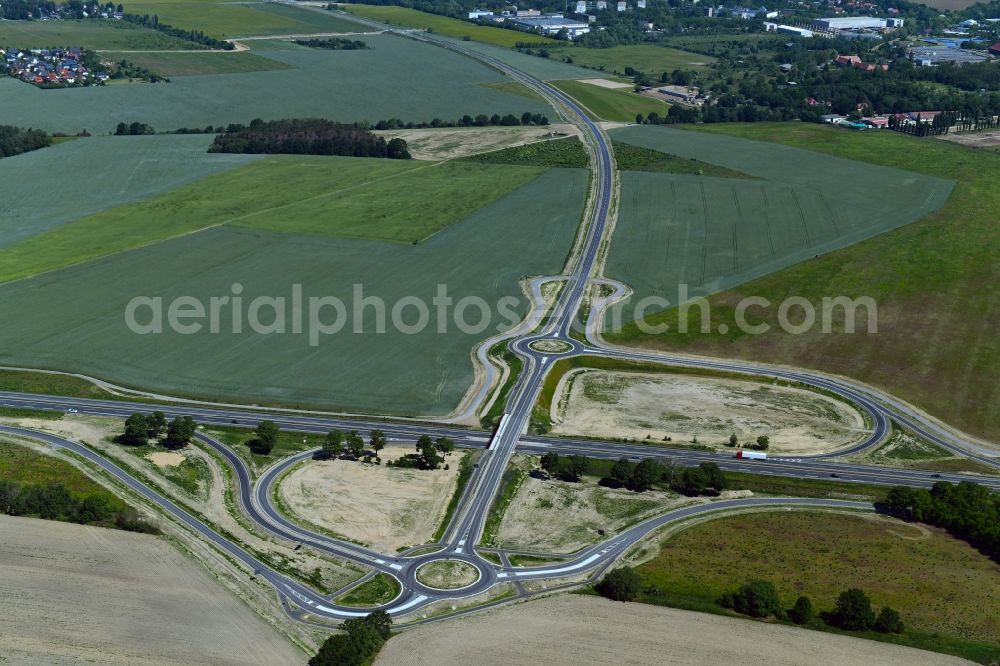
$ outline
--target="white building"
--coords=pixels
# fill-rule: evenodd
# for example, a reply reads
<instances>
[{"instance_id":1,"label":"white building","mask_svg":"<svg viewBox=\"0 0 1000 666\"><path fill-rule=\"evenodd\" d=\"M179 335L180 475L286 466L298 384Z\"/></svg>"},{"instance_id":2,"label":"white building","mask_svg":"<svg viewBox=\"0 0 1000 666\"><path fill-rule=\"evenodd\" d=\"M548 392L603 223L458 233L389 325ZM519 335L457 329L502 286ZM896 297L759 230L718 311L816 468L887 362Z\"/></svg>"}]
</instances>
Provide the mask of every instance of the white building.
<instances>
[{"instance_id":1,"label":"white building","mask_svg":"<svg viewBox=\"0 0 1000 666\"><path fill-rule=\"evenodd\" d=\"M527 17L512 19L511 21L514 25L548 35L553 35L565 30L568 38L573 39L578 36L590 32L589 23L564 17L561 15L555 14L542 17Z\"/></svg>"},{"instance_id":2,"label":"white building","mask_svg":"<svg viewBox=\"0 0 1000 666\"><path fill-rule=\"evenodd\" d=\"M490 18L494 16L494 12L487 10L477 9L468 13L468 20L477 20L483 18Z\"/></svg>"},{"instance_id":3,"label":"white building","mask_svg":"<svg viewBox=\"0 0 1000 666\"><path fill-rule=\"evenodd\" d=\"M826 31L868 29L881 29L887 27L887 18L865 17L861 17L850 17L824 18L816 19L813 24L817 29Z\"/></svg>"},{"instance_id":4,"label":"white building","mask_svg":"<svg viewBox=\"0 0 1000 666\"><path fill-rule=\"evenodd\" d=\"M576 8L575 12L578 14L585 14L587 7L587 3L581 0L576 3Z\"/></svg>"},{"instance_id":5,"label":"white building","mask_svg":"<svg viewBox=\"0 0 1000 666\"><path fill-rule=\"evenodd\" d=\"M814 31L793 26L786 25L769 22L764 22L765 31L793 35L805 38L814 37Z\"/></svg>"},{"instance_id":6,"label":"white building","mask_svg":"<svg viewBox=\"0 0 1000 666\"><path fill-rule=\"evenodd\" d=\"M617 10L618 12L622 12L626 11L628 6L626 1L624 0L619 0L617 3Z\"/></svg>"},{"instance_id":7,"label":"white building","mask_svg":"<svg viewBox=\"0 0 1000 666\"><path fill-rule=\"evenodd\" d=\"M596 9L599 10L606 10L607 8L607 1L605 0L597 0L596 5Z\"/></svg>"}]
</instances>

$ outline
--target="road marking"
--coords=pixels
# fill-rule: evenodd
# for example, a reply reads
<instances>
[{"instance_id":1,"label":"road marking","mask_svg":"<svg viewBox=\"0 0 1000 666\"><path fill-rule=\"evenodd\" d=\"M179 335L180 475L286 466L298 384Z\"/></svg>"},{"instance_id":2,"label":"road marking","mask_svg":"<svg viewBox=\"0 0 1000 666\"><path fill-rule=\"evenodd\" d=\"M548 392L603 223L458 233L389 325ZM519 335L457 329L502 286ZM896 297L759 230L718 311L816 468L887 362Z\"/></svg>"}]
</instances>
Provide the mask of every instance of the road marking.
<instances>
[{"instance_id":1,"label":"road marking","mask_svg":"<svg viewBox=\"0 0 1000 666\"><path fill-rule=\"evenodd\" d=\"M418 595L406 603L391 610L389 612L393 614L401 613L406 610L426 600L428 598L424 595Z\"/></svg>"}]
</instances>

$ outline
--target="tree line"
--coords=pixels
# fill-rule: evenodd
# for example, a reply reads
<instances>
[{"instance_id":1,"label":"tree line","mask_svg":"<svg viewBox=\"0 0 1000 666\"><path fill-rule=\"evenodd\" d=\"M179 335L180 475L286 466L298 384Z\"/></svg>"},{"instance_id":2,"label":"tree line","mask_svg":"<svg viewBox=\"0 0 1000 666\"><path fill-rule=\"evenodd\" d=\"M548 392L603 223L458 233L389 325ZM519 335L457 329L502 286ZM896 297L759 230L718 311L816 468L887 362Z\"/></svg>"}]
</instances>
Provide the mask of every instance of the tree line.
<instances>
[{"instance_id":1,"label":"tree line","mask_svg":"<svg viewBox=\"0 0 1000 666\"><path fill-rule=\"evenodd\" d=\"M309 666L360 666L371 664L383 645L391 637L392 618L384 611L375 611L364 617L345 620L341 626L342 632L330 636L323 644L315 656L308 661Z\"/></svg>"},{"instance_id":2,"label":"tree line","mask_svg":"<svg viewBox=\"0 0 1000 666\"><path fill-rule=\"evenodd\" d=\"M944 528L952 535L966 541L996 561L1000 561L1000 494L989 491L986 487L967 481L957 483L937 482L929 490L904 487L893 487L887 495L885 506L889 513L905 520L916 521Z\"/></svg>"},{"instance_id":3,"label":"tree line","mask_svg":"<svg viewBox=\"0 0 1000 666\"><path fill-rule=\"evenodd\" d=\"M622 457L612 465L606 474L599 479L599 485L614 488L624 488L637 492L644 492L656 488L672 490L688 496L708 495L715 496L726 488L727 482L723 473L716 463L702 463L696 467L680 468L671 462L648 458L634 463ZM582 477L606 466L604 462L591 459L581 455L560 456L557 452L548 452L541 457L540 466L550 477L569 482L579 482Z\"/></svg>"},{"instance_id":4,"label":"tree line","mask_svg":"<svg viewBox=\"0 0 1000 666\"><path fill-rule=\"evenodd\" d=\"M378 121L373 125L364 124L363 127L370 127L376 130L410 129L460 127L508 126L547 126L550 122L547 116L543 114L526 111L520 117L509 113L502 116L495 113L491 115L479 114L474 117L467 114L457 120L444 120L435 118L428 122L405 122L398 118L394 118Z\"/></svg>"},{"instance_id":5,"label":"tree line","mask_svg":"<svg viewBox=\"0 0 1000 666\"><path fill-rule=\"evenodd\" d=\"M299 154L332 155L397 159L411 159L404 139L395 138L389 141L357 125L338 123L323 119L286 119L274 121L253 120L249 126L216 136L208 152L254 154Z\"/></svg>"},{"instance_id":6,"label":"tree line","mask_svg":"<svg viewBox=\"0 0 1000 666\"><path fill-rule=\"evenodd\" d=\"M46 131L33 129L24 129L12 126L0 125L0 159L47 147L52 144L52 138Z\"/></svg>"},{"instance_id":7,"label":"tree line","mask_svg":"<svg viewBox=\"0 0 1000 666\"><path fill-rule=\"evenodd\" d=\"M59 482L44 484L23 484L0 479L0 510L4 515L35 517L48 520L113 527L128 531L156 534L161 533L157 527L144 521L136 510L128 506L117 509L105 494L92 493L80 498L72 494L66 486Z\"/></svg>"},{"instance_id":8,"label":"tree line","mask_svg":"<svg viewBox=\"0 0 1000 666\"><path fill-rule=\"evenodd\" d=\"M872 630L883 633L902 633L904 628L902 619L897 610L885 605L876 614L869 595L859 588L850 588L840 594L832 611L817 614L809 597L800 595L790 609L785 609L772 581L754 579L719 597L716 602L724 608L755 618L766 618L771 617L801 625L812 625L818 620L830 626L849 631L865 631ZM633 568L623 567L609 572L594 587L595 591L607 598L617 601L635 601L644 591L642 578Z\"/></svg>"},{"instance_id":9,"label":"tree line","mask_svg":"<svg viewBox=\"0 0 1000 666\"><path fill-rule=\"evenodd\" d=\"M155 30L179 39L200 44L213 49L228 50L235 50L235 44L206 35L202 31L177 28L159 21L158 15L143 14L145 15L124 14L123 19L131 23Z\"/></svg>"},{"instance_id":10,"label":"tree line","mask_svg":"<svg viewBox=\"0 0 1000 666\"><path fill-rule=\"evenodd\" d=\"M365 50L373 48L362 40L352 40L344 38L333 38L323 39L313 38L311 39L296 39L292 41L296 44L313 48L332 50Z\"/></svg>"}]
</instances>

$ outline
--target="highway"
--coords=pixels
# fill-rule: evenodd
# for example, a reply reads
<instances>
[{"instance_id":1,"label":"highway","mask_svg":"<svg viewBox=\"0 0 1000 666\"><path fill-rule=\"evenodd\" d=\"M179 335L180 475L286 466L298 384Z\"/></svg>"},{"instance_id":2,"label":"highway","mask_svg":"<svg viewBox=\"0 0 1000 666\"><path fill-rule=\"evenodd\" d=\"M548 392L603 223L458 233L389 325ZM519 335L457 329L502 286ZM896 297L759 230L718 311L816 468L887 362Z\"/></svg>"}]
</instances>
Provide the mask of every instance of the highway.
<instances>
[{"instance_id":1,"label":"highway","mask_svg":"<svg viewBox=\"0 0 1000 666\"><path fill-rule=\"evenodd\" d=\"M484 449L442 541L420 555L385 554L304 528L283 515L270 502L276 480L292 466L314 455L308 450L281 460L256 478L241 456L202 431L197 436L200 445L216 452L234 472L236 499L240 509L258 528L279 538L395 577L401 583L401 594L382 608L401 617L440 601L466 598L481 594L499 583L526 580L557 580L602 571L638 542L667 524L717 511L767 507L824 508L846 510L873 510L870 504L845 500L790 498L747 498L692 504L649 519L553 565L524 568L493 564L476 551L484 526L515 449L539 454L549 451L606 458L666 458L687 466L712 461L726 469L800 478L830 479L880 485L929 486L940 480L957 481L971 479L1000 491L1000 478L888 468L836 460L881 444L891 432L893 421L948 450L990 466L999 465L994 455L892 397L855 383L810 372L750 363L659 354L611 347L592 334L584 344L571 336L575 321L593 280L598 278L601 247L607 242L615 196L614 154L603 131L576 102L557 89L481 52L420 32L399 30L351 16L351 20L440 46L487 64L542 95L565 119L580 128L593 160L592 196L576 252L561 279L566 282L543 328L512 339L508 347L523 360L523 369L513 382L499 426L493 435L452 425L388 419L341 417L222 406L87 399L0 391L0 406L53 410L123 418L134 412L164 411L168 416L189 415L202 425L236 425L249 428L266 419L275 421L283 430L321 434L333 429L365 431L378 428L395 441L413 441L423 435L453 438L460 447ZM581 354L676 367L694 367L783 379L830 392L857 406L871 423L871 433L856 445L835 454L775 458L754 464L714 452L582 439L526 436L531 415L546 376L556 361ZM273 570L253 554L89 447L51 435L0 425L0 433L30 438L83 457L147 502L272 585L285 602L315 619L338 620L367 613L341 605L285 573ZM421 565L445 559L461 560L478 569L480 578L460 591L428 588L416 578ZM562 341L568 351L549 354L531 346L541 340Z\"/></svg>"}]
</instances>

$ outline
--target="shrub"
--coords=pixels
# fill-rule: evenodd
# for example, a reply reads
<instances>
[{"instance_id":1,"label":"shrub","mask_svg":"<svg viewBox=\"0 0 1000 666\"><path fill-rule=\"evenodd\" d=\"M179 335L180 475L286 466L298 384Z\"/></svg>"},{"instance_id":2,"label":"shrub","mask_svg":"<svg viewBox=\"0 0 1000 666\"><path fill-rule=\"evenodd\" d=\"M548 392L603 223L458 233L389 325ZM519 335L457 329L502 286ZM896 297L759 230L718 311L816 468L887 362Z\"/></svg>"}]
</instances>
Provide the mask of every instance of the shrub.
<instances>
[{"instance_id":1,"label":"shrub","mask_svg":"<svg viewBox=\"0 0 1000 666\"><path fill-rule=\"evenodd\" d=\"M800 625L808 624L814 618L814 611L810 599L806 596L801 596L796 600L795 604L788 614L791 620Z\"/></svg>"},{"instance_id":2,"label":"shrub","mask_svg":"<svg viewBox=\"0 0 1000 666\"><path fill-rule=\"evenodd\" d=\"M902 633L903 629L903 623L898 612L890 607L883 607L876 618L873 627L877 631L885 633Z\"/></svg>"},{"instance_id":3,"label":"shrub","mask_svg":"<svg viewBox=\"0 0 1000 666\"><path fill-rule=\"evenodd\" d=\"M732 609L739 613L755 617L766 617L772 614L780 618L784 615L774 584L768 581L758 579L749 581L734 592L724 594L717 602L724 607Z\"/></svg>"},{"instance_id":4,"label":"shrub","mask_svg":"<svg viewBox=\"0 0 1000 666\"><path fill-rule=\"evenodd\" d=\"M867 630L873 626L875 619L869 598L863 590L856 588L851 588L841 593L837 600L835 609L833 613L833 620L835 625L845 630Z\"/></svg>"},{"instance_id":5,"label":"shrub","mask_svg":"<svg viewBox=\"0 0 1000 666\"><path fill-rule=\"evenodd\" d=\"M603 579L595 586L596 591L606 598L618 601L633 601L639 594L641 590L641 580L638 574L632 569L627 567L614 570L605 575Z\"/></svg>"}]
</instances>

